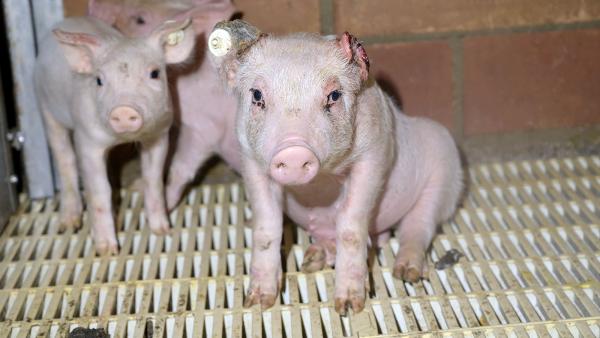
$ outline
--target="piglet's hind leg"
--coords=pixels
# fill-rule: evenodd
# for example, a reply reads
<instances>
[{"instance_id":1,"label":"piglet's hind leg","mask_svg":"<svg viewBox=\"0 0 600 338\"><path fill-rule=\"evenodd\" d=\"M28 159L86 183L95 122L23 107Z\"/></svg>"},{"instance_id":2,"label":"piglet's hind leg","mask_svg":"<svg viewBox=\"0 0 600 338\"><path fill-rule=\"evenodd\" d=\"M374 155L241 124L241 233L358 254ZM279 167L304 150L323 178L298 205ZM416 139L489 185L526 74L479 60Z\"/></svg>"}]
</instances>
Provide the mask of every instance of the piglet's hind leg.
<instances>
[{"instance_id":1,"label":"piglet's hind leg","mask_svg":"<svg viewBox=\"0 0 600 338\"><path fill-rule=\"evenodd\" d=\"M302 266L302 271L306 273L310 273L315 272L322 270L326 266L332 267L335 262L336 247L335 246L335 239L330 240L318 240L314 243L309 246L305 252L303 261Z\"/></svg>"},{"instance_id":2,"label":"piglet's hind leg","mask_svg":"<svg viewBox=\"0 0 600 338\"><path fill-rule=\"evenodd\" d=\"M428 266L426 260L426 252L435 233L437 220L443 196L442 189L437 187L431 188L432 182L425 188L417 202L407 215L402 219L396 236L399 242L399 250L397 254L394 266L393 274L396 278L411 282L416 282L421 278L428 278Z\"/></svg>"}]
</instances>

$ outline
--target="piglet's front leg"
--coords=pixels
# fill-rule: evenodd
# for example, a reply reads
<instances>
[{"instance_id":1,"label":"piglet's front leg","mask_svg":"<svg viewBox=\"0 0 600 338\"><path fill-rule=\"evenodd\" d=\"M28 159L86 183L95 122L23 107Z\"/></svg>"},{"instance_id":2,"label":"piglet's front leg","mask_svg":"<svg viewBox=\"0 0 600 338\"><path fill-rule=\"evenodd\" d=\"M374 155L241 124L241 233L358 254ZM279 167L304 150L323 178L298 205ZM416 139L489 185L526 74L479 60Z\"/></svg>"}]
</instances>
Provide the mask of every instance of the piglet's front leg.
<instances>
[{"instance_id":1,"label":"piglet's front leg","mask_svg":"<svg viewBox=\"0 0 600 338\"><path fill-rule=\"evenodd\" d=\"M163 235L168 233L170 225L167 215L164 194L163 171L168 149L168 132L151 141L144 142L141 154L142 173L144 181L144 203L147 222L152 232L158 235Z\"/></svg>"},{"instance_id":2,"label":"piglet's front leg","mask_svg":"<svg viewBox=\"0 0 600 338\"><path fill-rule=\"evenodd\" d=\"M335 280L335 308L338 313L345 315L349 307L356 313L362 311L365 305L365 291L368 285L367 249L368 243L368 230L372 217L373 209L380 196L384 173L379 166L382 162L364 159L354 165L347 183L344 202L336 219L336 246L337 252L335 268L336 275Z\"/></svg>"},{"instance_id":3,"label":"piglet's front leg","mask_svg":"<svg viewBox=\"0 0 600 338\"><path fill-rule=\"evenodd\" d=\"M75 134L75 141L81 168L84 188L87 202L87 209L91 224L91 230L97 252L100 254L118 254L118 243L116 235L112 211L111 196L111 189L107 175L106 160L107 148L93 143L84 135L79 136Z\"/></svg>"},{"instance_id":4,"label":"piglet's front leg","mask_svg":"<svg viewBox=\"0 0 600 338\"><path fill-rule=\"evenodd\" d=\"M253 226L252 255L250 271L250 287L244 303L245 308L259 303L263 309L271 307L277 300L280 288L282 271L281 266L281 255L280 250L283 230L282 201L282 188L261 172L256 163L248 159L244 162L244 179L253 211Z\"/></svg>"}]
</instances>

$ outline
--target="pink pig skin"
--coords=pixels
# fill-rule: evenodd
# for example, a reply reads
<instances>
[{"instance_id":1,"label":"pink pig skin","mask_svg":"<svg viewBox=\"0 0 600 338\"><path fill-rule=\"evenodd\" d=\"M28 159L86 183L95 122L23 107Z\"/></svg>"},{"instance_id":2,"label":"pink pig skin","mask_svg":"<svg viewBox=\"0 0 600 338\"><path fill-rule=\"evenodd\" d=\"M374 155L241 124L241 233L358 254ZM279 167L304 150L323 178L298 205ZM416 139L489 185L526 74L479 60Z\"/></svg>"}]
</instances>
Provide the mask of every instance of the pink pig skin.
<instances>
[{"instance_id":1,"label":"pink pig skin","mask_svg":"<svg viewBox=\"0 0 600 338\"><path fill-rule=\"evenodd\" d=\"M177 131L173 157L170 164L166 192L167 204L169 209L173 208L178 202L187 183L192 180L198 170L211 155L217 154L238 172L241 159L237 140L234 131L236 104L235 97L227 92L215 70L207 60L205 48L207 35L216 22L229 18L236 11L229 0L182 0L165 2L141 1L135 6L126 5L104 0L90 0L89 5L89 14L111 24L128 36L144 36L164 20L176 18L192 18L198 41L195 58L187 66L170 69L170 76L175 85L176 113L175 127Z\"/></svg>"},{"instance_id":2,"label":"pink pig skin","mask_svg":"<svg viewBox=\"0 0 600 338\"><path fill-rule=\"evenodd\" d=\"M121 143L138 141L142 146L141 159L145 184L144 204L148 225L154 233L163 234L168 231L169 223L166 212L163 187L163 169L168 148L168 134L173 118L173 114L166 75L166 63L180 63L189 56L194 47L194 33L189 21L174 21L160 26L145 38L129 39L99 20L91 18L71 18L58 23L51 34L43 39L34 72L35 91L46 125L49 143L56 162L62 184L59 219L62 229L79 227L82 209L77 170L77 161L81 170L93 238L97 252L115 254L118 249L111 204L111 190L107 177L106 155L110 148ZM167 39L173 33L178 34L179 40L168 44Z\"/></svg>"},{"instance_id":3,"label":"pink pig skin","mask_svg":"<svg viewBox=\"0 0 600 338\"><path fill-rule=\"evenodd\" d=\"M337 42L308 34L295 34L281 37L263 36L239 53L237 38L244 39L254 28L240 20L220 23L215 28L227 30L232 37L233 48L223 56L211 56L222 77L232 88L239 100L236 129L242 152L242 173L253 209L254 225L250 288L244 305L260 304L267 308L275 303L281 284L280 244L282 237L282 213L286 212L296 223L307 230L315 240L305 253L303 269L309 272L336 263L335 309L344 315L349 307L358 313L364 308L367 283L367 248L370 235L381 245L395 228L400 244L394 267L394 276L413 282L428 274L425 254L438 224L453 215L462 189L462 171L457 149L449 132L439 124L428 119L406 116L368 75L369 60L359 41L346 33Z\"/></svg>"}]
</instances>

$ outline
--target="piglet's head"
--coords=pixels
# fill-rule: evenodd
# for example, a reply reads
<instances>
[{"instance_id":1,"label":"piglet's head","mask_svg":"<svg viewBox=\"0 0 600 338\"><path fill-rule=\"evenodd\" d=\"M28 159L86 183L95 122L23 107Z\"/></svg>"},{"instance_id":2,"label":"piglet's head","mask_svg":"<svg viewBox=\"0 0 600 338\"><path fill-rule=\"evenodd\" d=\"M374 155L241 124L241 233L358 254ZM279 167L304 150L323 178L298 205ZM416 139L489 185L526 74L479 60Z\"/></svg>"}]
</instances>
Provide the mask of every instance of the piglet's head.
<instances>
[{"instance_id":1,"label":"piglet's head","mask_svg":"<svg viewBox=\"0 0 600 338\"><path fill-rule=\"evenodd\" d=\"M77 32L55 30L54 34L68 63L74 72L81 74L86 79L85 83L92 93L99 121L106 129L124 138L135 138L147 133L151 133L169 126L172 119L172 111L165 68L167 64L181 63L187 59L193 50L195 41L194 33L189 20L166 22L144 38L130 39L124 37L116 31L109 35L101 36Z\"/></svg>"},{"instance_id":2,"label":"piglet's head","mask_svg":"<svg viewBox=\"0 0 600 338\"><path fill-rule=\"evenodd\" d=\"M88 0L88 14L101 20L108 24L113 26L127 36L145 36L154 30L166 20L180 20L184 18L191 18L196 34L209 33L216 22L230 18L236 9L230 0L172 0L168 1L160 0Z\"/></svg>"},{"instance_id":3,"label":"piglet's head","mask_svg":"<svg viewBox=\"0 0 600 338\"><path fill-rule=\"evenodd\" d=\"M237 21L218 23L208 41L212 60L225 82L238 96L237 135L245 154L251 156L261 164L275 182L285 185L300 185L308 183L322 170L335 168L352 148L355 130L356 98L368 77L368 58L364 49L357 40L347 33L337 40L329 40L316 35L298 34L278 37L264 34L245 22Z\"/></svg>"}]
</instances>

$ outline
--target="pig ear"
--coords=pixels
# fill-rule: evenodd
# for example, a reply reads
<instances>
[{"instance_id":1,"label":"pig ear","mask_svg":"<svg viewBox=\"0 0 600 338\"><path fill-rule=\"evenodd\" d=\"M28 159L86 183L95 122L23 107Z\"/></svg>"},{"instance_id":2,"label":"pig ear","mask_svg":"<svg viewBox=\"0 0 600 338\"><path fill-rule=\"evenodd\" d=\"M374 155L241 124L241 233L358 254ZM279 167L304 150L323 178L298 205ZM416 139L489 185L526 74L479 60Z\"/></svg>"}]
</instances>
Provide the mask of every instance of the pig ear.
<instances>
[{"instance_id":1,"label":"pig ear","mask_svg":"<svg viewBox=\"0 0 600 338\"><path fill-rule=\"evenodd\" d=\"M159 46L164 52L166 63L171 64L180 63L188 59L195 45L195 34L190 19L179 21L168 20L150 34L149 38L151 42Z\"/></svg>"},{"instance_id":2,"label":"pig ear","mask_svg":"<svg viewBox=\"0 0 600 338\"><path fill-rule=\"evenodd\" d=\"M241 20L234 20L232 21L222 21L216 24L208 38L208 42L209 54L221 77L225 80L227 85L231 88L235 88L235 80L240 62L246 52L259 41L262 37L266 36L255 27Z\"/></svg>"},{"instance_id":3,"label":"pig ear","mask_svg":"<svg viewBox=\"0 0 600 338\"><path fill-rule=\"evenodd\" d=\"M91 34L81 33L67 32L56 29L53 32L63 51L63 53L72 69L76 72L84 74L90 74L93 70L93 60L95 55L101 47L100 39L96 36Z\"/></svg>"},{"instance_id":4,"label":"pig ear","mask_svg":"<svg viewBox=\"0 0 600 338\"><path fill-rule=\"evenodd\" d=\"M120 10L120 6L114 3L103 0L88 0L88 15L96 18L108 24L109 25L113 25L115 22Z\"/></svg>"},{"instance_id":5,"label":"pig ear","mask_svg":"<svg viewBox=\"0 0 600 338\"><path fill-rule=\"evenodd\" d=\"M352 35L345 31L338 43L340 47L343 51L349 63L353 63L357 64L360 69L360 75L362 80L365 81L368 79L370 63L366 52L360 41Z\"/></svg>"},{"instance_id":6,"label":"pig ear","mask_svg":"<svg viewBox=\"0 0 600 338\"><path fill-rule=\"evenodd\" d=\"M236 10L235 7L230 0L192 0L191 3L193 8L182 14L193 18L193 24L197 34L202 33L209 33L217 22L230 19Z\"/></svg>"}]
</instances>

